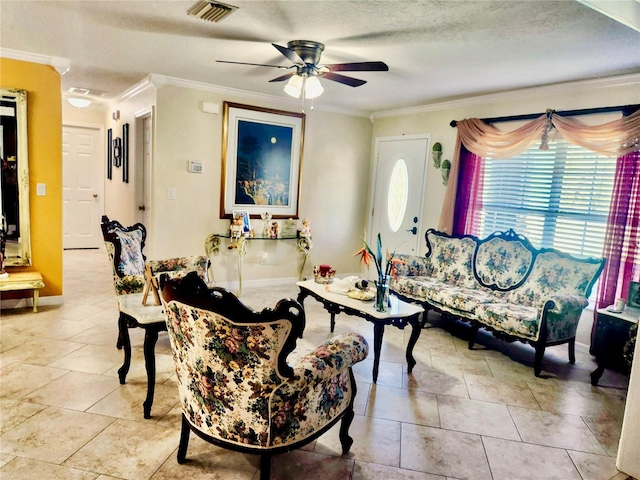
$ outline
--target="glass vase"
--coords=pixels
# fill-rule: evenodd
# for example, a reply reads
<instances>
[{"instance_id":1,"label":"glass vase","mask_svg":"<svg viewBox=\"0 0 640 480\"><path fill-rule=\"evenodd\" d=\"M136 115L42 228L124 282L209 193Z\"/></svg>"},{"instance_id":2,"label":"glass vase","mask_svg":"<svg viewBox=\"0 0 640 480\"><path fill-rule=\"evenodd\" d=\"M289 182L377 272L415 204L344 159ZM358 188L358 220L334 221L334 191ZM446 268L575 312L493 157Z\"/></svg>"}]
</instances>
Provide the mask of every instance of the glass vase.
<instances>
[{"instance_id":1,"label":"glass vase","mask_svg":"<svg viewBox=\"0 0 640 480\"><path fill-rule=\"evenodd\" d=\"M375 310L379 312L389 312L389 285L387 276L381 276L376 282L376 296L374 306Z\"/></svg>"}]
</instances>

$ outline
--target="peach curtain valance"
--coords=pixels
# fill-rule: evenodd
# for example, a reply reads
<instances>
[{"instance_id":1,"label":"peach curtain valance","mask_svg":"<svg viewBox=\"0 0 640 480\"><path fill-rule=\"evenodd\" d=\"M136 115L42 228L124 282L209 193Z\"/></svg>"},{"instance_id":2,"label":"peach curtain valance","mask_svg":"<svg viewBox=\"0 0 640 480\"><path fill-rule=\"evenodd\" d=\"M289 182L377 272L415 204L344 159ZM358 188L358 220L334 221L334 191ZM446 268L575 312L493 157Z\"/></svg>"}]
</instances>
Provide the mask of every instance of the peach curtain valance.
<instances>
[{"instance_id":1,"label":"peach curtain valance","mask_svg":"<svg viewBox=\"0 0 640 480\"><path fill-rule=\"evenodd\" d=\"M470 151L484 158L509 158L520 153L539 141L554 128L569 142L601 154L608 156L620 157L638 149L640 145L640 109L633 114L604 124L593 126L586 125L574 118L561 116L552 112L543 115L511 132L503 132L495 127L475 118L458 121L457 126L460 138L464 146Z\"/></svg>"},{"instance_id":2,"label":"peach curtain valance","mask_svg":"<svg viewBox=\"0 0 640 480\"><path fill-rule=\"evenodd\" d=\"M510 158L526 150L540 140L540 149L545 149L548 135L553 127L569 142L607 156L620 157L640 149L640 109L632 114L614 121L594 126L586 125L572 117L564 117L551 111L510 132L504 132L476 118L462 120L457 122L458 132L449 179L439 222L439 230L450 233L452 229L458 180L460 151L462 145L471 152L484 158Z\"/></svg>"}]
</instances>

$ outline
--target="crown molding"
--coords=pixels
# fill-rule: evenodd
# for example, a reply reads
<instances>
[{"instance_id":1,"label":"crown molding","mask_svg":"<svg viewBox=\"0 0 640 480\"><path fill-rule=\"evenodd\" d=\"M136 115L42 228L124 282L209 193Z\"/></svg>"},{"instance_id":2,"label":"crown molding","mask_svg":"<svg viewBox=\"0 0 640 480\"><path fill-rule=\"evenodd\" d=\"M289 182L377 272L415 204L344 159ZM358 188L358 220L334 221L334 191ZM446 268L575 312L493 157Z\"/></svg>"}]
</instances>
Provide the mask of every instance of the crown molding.
<instances>
[{"instance_id":1,"label":"crown molding","mask_svg":"<svg viewBox=\"0 0 640 480\"><path fill-rule=\"evenodd\" d=\"M590 90L628 85L640 85L640 74L629 74L620 76L561 83L515 90L494 93L469 97L455 100L440 102L419 106L393 110L374 112L369 118L373 121L377 118L393 117L447 110L501 101L518 101L540 96L567 93L573 93L577 90Z\"/></svg>"},{"instance_id":2,"label":"crown molding","mask_svg":"<svg viewBox=\"0 0 640 480\"><path fill-rule=\"evenodd\" d=\"M179 87L205 91L226 95L246 97L253 100L259 101L283 103L291 106L291 108L300 108L302 104L300 100L280 96L261 94L249 91L227 87L174 77L152 73L147 77L149 82L156 88L160 88L165 85L177 86ZM361 111L346 109L342 109L329 105L323 104L319 101L313 104L313 110L309 104L305 104L305 109L309 111L317 110L354 116L368 117L370 113Z\"/></svg>"},{"instance_id":3,"label":"crown molding","mask_svg":"<svg viewBox=\"0 0 640 480\"><path fill-rule=\"evenodd\" d=\"M15 50L4 48L0 48L0 56L3 57L23 61L48 65L52 66L60 75L63 75L69 71L70 67L70 60L66 58L60 57L50 56Z\"/></svg>"}]
</instances>

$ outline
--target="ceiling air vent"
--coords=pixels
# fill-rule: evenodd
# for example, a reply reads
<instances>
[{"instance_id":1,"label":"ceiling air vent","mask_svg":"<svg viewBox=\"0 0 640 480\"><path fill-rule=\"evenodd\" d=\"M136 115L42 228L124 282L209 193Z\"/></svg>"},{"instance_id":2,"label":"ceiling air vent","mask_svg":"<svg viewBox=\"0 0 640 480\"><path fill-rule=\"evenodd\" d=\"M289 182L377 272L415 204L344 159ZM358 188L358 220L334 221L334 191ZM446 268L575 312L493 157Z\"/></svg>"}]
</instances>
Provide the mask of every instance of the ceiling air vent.
<instances>
[{"instance_id":1,"label":"ceiling air vent","mask_svg":"<svg viewBox=\"0 0 640 480\"><path fill-rule=\"evenodd\" d=\"M68 89L68 93L71 93L77 95L88 95L100 97L105 95L106 92L97 90L77 87L71 87Z\"/></svg>"},{"instance_id":2,"label":"ceiling air vent","mask_svg":"<svg viewBox=\"0 0 640 480\"><path fill-rule=\"evenodd\" d=\"M207 0L203 0L198 2L187 11L188 15L191 15L201 19L213 22L219 22L238 9L238 7L217 2L213 2Z\"/></svg>"}]
</instances>

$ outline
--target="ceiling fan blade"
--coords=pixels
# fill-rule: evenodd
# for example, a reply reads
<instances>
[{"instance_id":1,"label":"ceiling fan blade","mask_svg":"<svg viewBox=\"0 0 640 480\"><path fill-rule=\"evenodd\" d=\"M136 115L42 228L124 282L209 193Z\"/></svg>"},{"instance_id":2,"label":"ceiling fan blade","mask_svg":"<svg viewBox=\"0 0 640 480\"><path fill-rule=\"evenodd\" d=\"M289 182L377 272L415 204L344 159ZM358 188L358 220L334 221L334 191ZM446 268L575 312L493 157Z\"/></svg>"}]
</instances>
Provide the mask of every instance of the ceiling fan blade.
<instances>
[{"instance_id":1,"label":"ceiling fan blade","mask_svg":"<svg viewBox=\"0 0 640 480\"><path fill-rule=\"evenodd\" d=\"M320 74L323 78L341 83L349 86L354 87L360 86L366 83L366 81L346 76L330 72L326 73L322 73Z\"/></svg>"},{"instance_id":2,"label":"ceiling fan blade","mask_svg":"<svg viewBox=\"0 0 640 480\"><path fill-rule=\"evenodd\" d=\"M269 67L282 69L286 69L293 68L290 66L273 65L267 64L260 64L254 63L238 62L232 61L216 60L216 62L221 63L233 64L244 65L256 66Z\"/></svg>"},{"instance_id":3,"label":"ceiling fan blade","mask_svg":"<svg viewBox=\"0 0 640 480\"><path fill-rule=\"evenodd\" d=\"M333 64L323 65L323 67L327 67L331 72L340 71L388 71L389 69L387 65L383 62L379 61L372 61L368 62L357 62L349 63Z\"/></svg>"},{"instance_id":4,"label":"ceiling fan blade","mask_svg":"<svg viewBox=\"0 0 640 480\"><path fill-rule=\"evenodd\" d=\"M277 82L284 81L292 77L295 73L296 72L291 72L273 79L268 82Z\"/></svg>"},{"instance_id":5,"label":"ceiling fan blade","mask_svg":"<svg viewBox=\"0 0 640 480\"><path fill-rule=\"evenodd\" d=\"M304 66L305 64L304 60L294 51L286 47L281 46L274 43L271 44L281 53L293 63L297 66Z\"/></svg>"}]
</instances>

